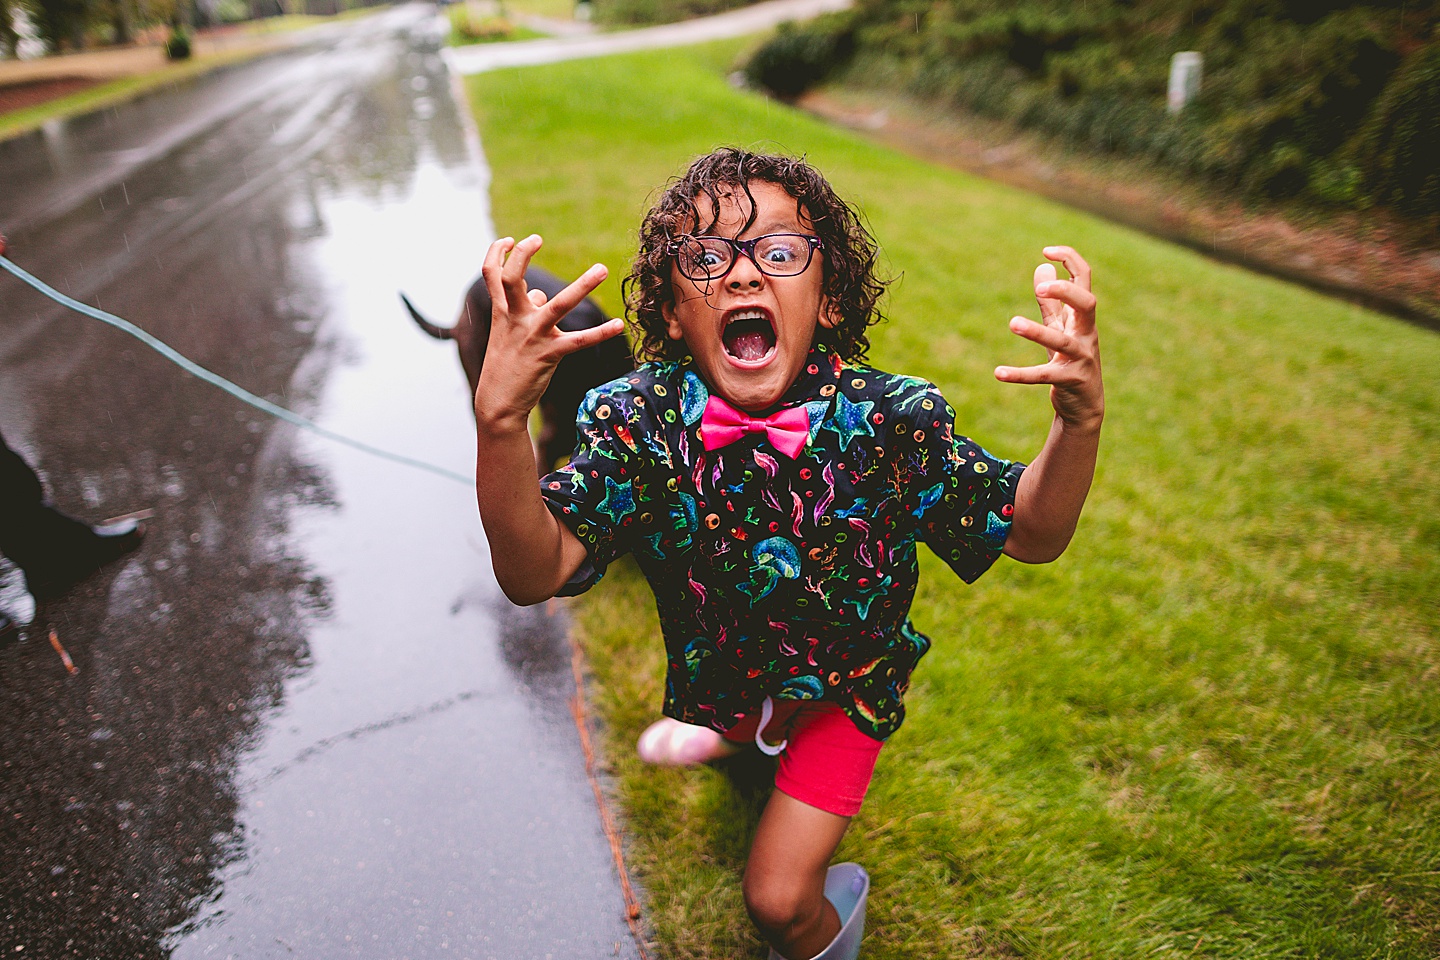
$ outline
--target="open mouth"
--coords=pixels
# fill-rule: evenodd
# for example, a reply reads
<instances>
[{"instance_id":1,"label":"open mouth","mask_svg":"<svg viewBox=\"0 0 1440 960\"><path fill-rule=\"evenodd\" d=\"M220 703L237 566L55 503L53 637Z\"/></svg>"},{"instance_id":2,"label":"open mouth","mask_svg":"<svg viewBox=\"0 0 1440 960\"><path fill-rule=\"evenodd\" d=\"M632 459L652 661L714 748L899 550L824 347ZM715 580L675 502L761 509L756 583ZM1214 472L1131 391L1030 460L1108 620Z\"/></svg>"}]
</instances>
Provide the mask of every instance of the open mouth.
<instances>
[{"instance_id":1,"label":"open mouth","mask_svg":"<svg viewBox=\"0 0 1440 960\"><path fill-rule=\"evenodd\" d=\"M760 310L739 310L729 317L722 333L722 345L729 356L742 362L751 363L763 360L770 355L776 345L776 336L771 320L765 312Z\"/></svg>"}]
</instances>

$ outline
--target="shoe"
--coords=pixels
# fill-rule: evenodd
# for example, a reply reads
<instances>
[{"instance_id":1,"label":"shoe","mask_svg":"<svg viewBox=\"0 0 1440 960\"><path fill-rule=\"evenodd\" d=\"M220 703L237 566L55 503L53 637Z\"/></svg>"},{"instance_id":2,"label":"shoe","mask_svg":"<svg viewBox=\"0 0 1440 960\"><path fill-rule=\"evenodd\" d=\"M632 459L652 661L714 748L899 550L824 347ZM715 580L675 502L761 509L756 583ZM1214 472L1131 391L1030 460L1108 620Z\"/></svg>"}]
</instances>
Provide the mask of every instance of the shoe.
<instances>
[{"instance_id":1,"label":"shoe","mask_svg":"<svg viewBox=\"0 0 1440 960\"><path fill-rule=\"evenodd\" d=\"M864 929L864 922L870 882L867 872L858 863L849 862L833 865L828 869L823 893L836 909L842 923L841 930L826 948L809 960L857 960ZM772 948L768 960L786 960Z\"/></svg>"},{"instance_id":2,"label":"shoe","mask_svg":"<svg viewBox=\"0 0 1440 960\"><path fill-rule=\"evenodd\" d=\"M25 569L28 591L38 600L55 599L102 567L137 549L143 541L146 530L144 522L134 519L127 519L113 523L91 527L92 538L88 538L85 546L67 556L56 566L38 574L29 569Z\"/></svg>"},{"instance_id":3,"label":"shoe","mask_svg":"<svg viewBox=\"0 0 1440 960\"><path fill-rule=\"evenodd\" d=\"M667 766L691 766L730 756L740 751L741 747L728 741L719 733L708 728L682 722L669 718L663 718L648 727L637 741L637 753L644 762Z\"/></svg>"}]
</instances>

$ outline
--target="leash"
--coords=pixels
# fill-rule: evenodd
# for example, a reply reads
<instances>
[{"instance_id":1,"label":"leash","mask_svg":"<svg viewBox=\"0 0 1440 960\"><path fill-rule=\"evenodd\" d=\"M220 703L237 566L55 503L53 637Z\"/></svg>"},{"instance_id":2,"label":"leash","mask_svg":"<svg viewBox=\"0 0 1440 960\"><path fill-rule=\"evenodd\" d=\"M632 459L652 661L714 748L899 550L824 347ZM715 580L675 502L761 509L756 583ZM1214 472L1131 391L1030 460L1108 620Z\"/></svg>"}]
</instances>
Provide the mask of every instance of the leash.
<instances>
[{"instance_id":1,"label":"leash","mask_svg":"<svg viewBox=\"0 0 1440 960\"><path fill-rule=\"evenodd\" d=\"M6 257L0 255L0 266L48 298L76 312L114 327L135 338L188 373L230 394L250 406L285 422L309 431L324 438L377 457L429 472L468 486L474 486L474 479L444 467L383 449L325 428L304 417L254 394L199 365L149 333L129 321L76 300L56 290L23 269Z\"/></svg>"}]
</instances>

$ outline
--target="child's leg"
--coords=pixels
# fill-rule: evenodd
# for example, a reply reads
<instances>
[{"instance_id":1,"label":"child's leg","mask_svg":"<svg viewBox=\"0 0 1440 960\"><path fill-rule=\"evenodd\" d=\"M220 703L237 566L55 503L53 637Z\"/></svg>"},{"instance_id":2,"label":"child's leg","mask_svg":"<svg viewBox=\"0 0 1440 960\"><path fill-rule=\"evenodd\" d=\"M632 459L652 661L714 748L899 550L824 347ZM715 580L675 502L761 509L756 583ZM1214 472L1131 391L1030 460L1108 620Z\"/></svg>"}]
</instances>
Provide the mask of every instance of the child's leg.
<instances>
[{"instance_id":1,"label":"child's leg","mask_svg":"<svg viewBox=\"0 0 1440 960\"><path fill-rule=\"evenodd\" d=\"M723 735L704 727L664 718L650 725L642 734L637 743L637 752L643 761L657 765L690 766L732 756L755 740L762 714L753 714L741 720L737 726ZM772 704L771 730L784 730L789 720L802 707L799 702ZM783 739L783 732L772 735Z\"/></svg>"},{"instance_id":2,"label":"child's leg","mask_svg":"<svg viewBox=\"0 0 1440 960\"><path fill-rule=\"evenodd\" d=\"M769 801L759 823L746 868L743 890L748 913L767 941L788 960L809 960L824 950L837 935L842 925L835 908L822 894L827 870L851 819L827 812L776 791Z\"/></svg>"},{"instance_id":3,"label":"child's leg","mask_svg":"<svg viewBox=\"0 0 1440 960\"><path fill-rule=\"evenodd\" d=\"M753 920L780 954L790 960L810 960L829 949L847 918L838 917L835 906L824 896L827 868L851 819L860 810L882 744L861 733L839 707L829 703L807 703L785 714L789 719L776 730L766 729L767 741L784 734L787 745L780 757L776 775L776 789L760 821L745 878L745 898ZM847 948L834 956L855 956Z\"/></svg>"},{"instance_id":4,"label":"child's leg","mask_svg":"<svg viewBox=\"0 0 1440 960\"><path fill-rule=\"evenodd\" d=\"M645 763L670 766L691 766L730 756L739 751L741 746L733 743L717 732L704 727L685 723L669 718L663 718L648 726L637 742L637 753Z\"/></svg>"}]
</instances>

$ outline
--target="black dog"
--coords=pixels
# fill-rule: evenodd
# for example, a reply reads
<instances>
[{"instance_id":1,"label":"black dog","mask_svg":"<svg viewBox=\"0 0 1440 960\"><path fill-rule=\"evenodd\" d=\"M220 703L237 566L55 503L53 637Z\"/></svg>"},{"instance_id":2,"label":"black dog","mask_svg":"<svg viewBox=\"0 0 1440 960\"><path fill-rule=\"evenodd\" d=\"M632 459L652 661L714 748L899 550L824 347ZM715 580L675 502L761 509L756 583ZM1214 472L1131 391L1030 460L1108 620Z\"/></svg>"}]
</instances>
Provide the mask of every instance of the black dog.
<instances>
[{"instance_id":1,"label":"black dog","mask_svg":"<svg viewBox=\"0 0 1440 960\"><path fill-rule=\"evenodd\" d=\"M542 476L575 450L576 438L575 416L586 391L629 373L635 368L628 344L622 335L568 355L561 360L540 402L541 430L536 442L538 471ZM483 364L491 325L492 301L482 275L472 283L455 324L446 329L425 318L402 292L400 296L412 318L424 332L437 339L454 341L473 397ZM602 326L609 318L593 300L587 297L559 321L559 328L568 332ZM551 299L569 284L552 274L532 265L524 274L528 288L541 290Z\"/></svg>"}]
</instances>

